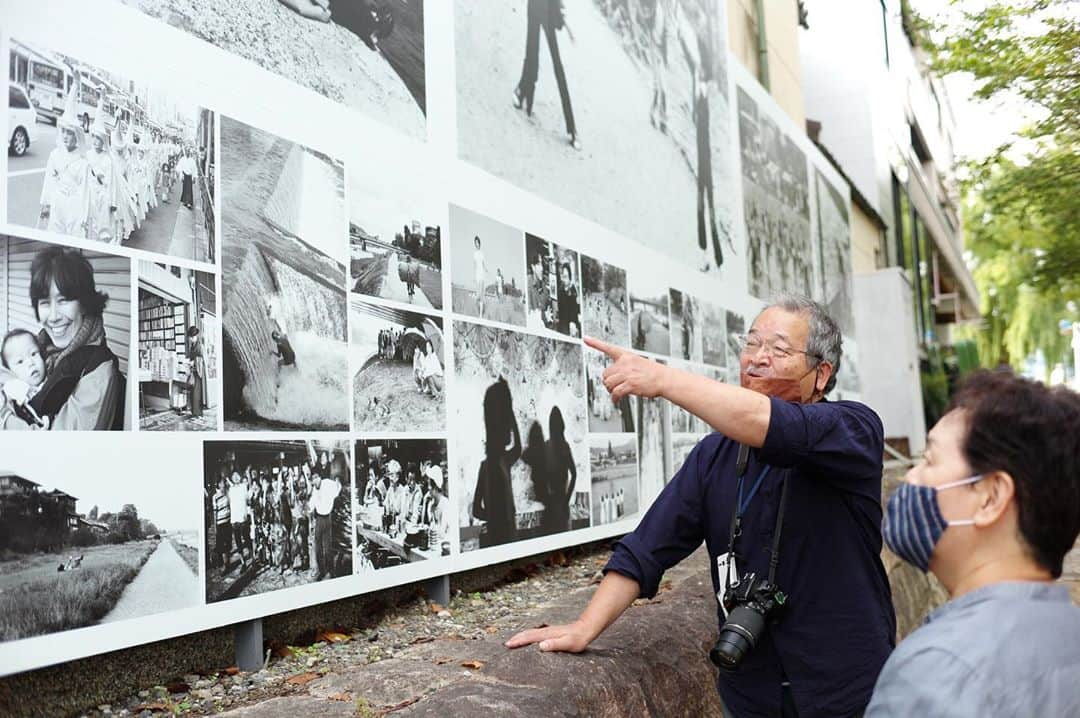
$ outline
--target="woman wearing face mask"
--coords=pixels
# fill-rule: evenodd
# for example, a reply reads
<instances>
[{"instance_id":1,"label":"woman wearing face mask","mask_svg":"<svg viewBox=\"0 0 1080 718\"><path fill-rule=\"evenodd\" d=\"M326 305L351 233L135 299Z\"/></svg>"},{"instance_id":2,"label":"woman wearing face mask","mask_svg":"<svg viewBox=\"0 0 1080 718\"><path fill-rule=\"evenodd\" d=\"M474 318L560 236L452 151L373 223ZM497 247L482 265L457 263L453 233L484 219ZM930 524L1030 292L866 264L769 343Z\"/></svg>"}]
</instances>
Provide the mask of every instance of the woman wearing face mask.
<instances>
[{"instance_id":1,"label":"woman wearing face mask","mask_svg":"<svg viewBox=\"0 0 1080 718\"><path fill-rule=\"evenodd\" d=\"M921 570L931 570L949 592L951 600L931 614L924 625L902 642L885 664L876 685L866 716L1080 716L1080 608L1072 605L1067 587L1053 582L1062 574L1064 558L1080 535L1080 398L1062 386L1055 389L1002 372L981 372L968 379L953 400L950 410L930 432L924 461L912 469L888 503L882 534L891 551Z\"/></svg>"},{"instance_id":2,"label":"woman wearing face mask","mask_svg":"<svg viewBox=\"0 0 1080 718\"><path fill-rule=\"evenodd\" d=\"M122 430L124 426L124 378L119 369L119 361L106 342L103 314L109 295L97 290L92 265L77 250L51 245L34 256L30 273L30 300L36 317L43 327L36 339L44 357L47 378L34 399L41 397L51 418L51 430ZM26 429L30 426L16 414L1 412L0 423L4 429Z\"/></svg>"}]
</instances>

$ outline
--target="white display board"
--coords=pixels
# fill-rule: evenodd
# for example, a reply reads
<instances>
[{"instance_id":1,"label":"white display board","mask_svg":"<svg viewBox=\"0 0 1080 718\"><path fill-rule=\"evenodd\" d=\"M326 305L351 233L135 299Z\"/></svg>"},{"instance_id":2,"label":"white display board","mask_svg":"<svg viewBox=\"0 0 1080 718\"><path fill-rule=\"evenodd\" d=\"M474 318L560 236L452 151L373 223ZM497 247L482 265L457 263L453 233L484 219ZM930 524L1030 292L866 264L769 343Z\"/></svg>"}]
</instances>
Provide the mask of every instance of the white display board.
<instances>
[{"instance_id":1,"label":"white display board","mask_svg":"<svg viewBox=\"0 0 1080 718\"><path fill-rule=\"evenodd\" d=\"M606 360L581 342L583 333L637 349L647 356L721 381L738 382L737 338L774 290L808 292L841 317L851 317L850 191L824 158L727 51L724 1L676 0L646 12L634 3L339 0L1 0L0 55L9 63L6 180L0 187L0 334L5 338L0 446L0 676L629 532L708 427L681 409L657 400L610 401L600 381ZM839 388L848 397L859 387L841 370Z\"/></svg>"}]
</instances>

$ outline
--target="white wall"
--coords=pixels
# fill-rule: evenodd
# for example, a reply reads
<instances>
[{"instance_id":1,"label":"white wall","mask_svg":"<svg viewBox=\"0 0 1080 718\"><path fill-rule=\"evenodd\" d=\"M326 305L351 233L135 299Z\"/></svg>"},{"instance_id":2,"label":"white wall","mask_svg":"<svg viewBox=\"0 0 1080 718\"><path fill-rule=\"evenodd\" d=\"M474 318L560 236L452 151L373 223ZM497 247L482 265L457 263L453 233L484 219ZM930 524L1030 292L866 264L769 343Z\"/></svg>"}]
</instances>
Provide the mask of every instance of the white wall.
<instances>
[{"instance_id":1,"label":"white wall","mask_svg":"<svg viewBox=\"0 0 1080 718\"><path fill-rule=\"evenodd\" d=\"M911 288L901 269L891 267L867 274L857 274L854 278L854 302L856 333L859 338L861 386L864 402L876 411L883 421L886 438L907 437L913 455L920 455L925 447L925 424L919 376L919 364L914 326Z\"/></svg>"}]
</instances>

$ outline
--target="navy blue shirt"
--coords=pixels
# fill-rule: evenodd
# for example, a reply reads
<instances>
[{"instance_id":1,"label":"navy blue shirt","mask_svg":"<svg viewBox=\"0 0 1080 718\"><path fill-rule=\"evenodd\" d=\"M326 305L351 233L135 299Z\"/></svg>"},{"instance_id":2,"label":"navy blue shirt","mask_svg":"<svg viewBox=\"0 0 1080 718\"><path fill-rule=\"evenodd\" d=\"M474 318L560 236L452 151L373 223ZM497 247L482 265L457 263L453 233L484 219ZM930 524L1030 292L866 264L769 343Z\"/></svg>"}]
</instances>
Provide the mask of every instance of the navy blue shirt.
<instances>
[{"instance_id":1,"label":"navy blue shirt","mask_svg":"<svg viewBox=\"0 0 1080 718\"><path fill-rule=\"evenodd\" d=\"M719 673L718 686L723 700L739 718L780 716L783 680L788 681L800 718L849 716L867 707L877 676L895 644L896 625L889 584L881 559L883 427L877 414L861 403L845 401L798 404L772 398L770 422L763 448L752 450L744 479L744 498L766 464L771 467L746 509L737 546L739 572L766 576L783 478L789 482L776 583L788 596L786 612L779 624L771 625L734 673ZM717 432L700 441L642 519L636 530L619 541L604 571L613 570L637 581L645 598L656 594L663 572L683 559L705 541L710 560L714 590L719 591L724 577L718 576L716 557L728 552L730 523L738 485L736 467L738 444Z\"/></svg>"}]
</instances>

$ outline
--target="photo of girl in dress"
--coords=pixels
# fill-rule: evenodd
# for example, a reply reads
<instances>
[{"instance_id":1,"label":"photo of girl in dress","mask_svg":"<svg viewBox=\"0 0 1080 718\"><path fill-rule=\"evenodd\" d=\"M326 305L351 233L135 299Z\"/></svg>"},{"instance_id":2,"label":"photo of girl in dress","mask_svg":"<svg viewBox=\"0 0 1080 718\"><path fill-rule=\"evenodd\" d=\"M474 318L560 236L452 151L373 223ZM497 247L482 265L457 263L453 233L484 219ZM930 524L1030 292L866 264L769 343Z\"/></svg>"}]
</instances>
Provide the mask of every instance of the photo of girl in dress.
<instances>
[{"instance_id":1,"label":"photo of girl in dress","mask_svg":"<svg viewBox=\"0 0 1080 718\"><path fill-rule=\"evenodd\" d=\"M525 292L526 282L522 231L468 210L452 205L449 212L452 309L457 313L523 327L526 323Z\"/></svg>"}]
</instances>

